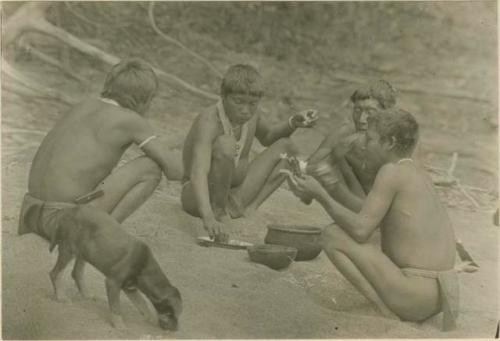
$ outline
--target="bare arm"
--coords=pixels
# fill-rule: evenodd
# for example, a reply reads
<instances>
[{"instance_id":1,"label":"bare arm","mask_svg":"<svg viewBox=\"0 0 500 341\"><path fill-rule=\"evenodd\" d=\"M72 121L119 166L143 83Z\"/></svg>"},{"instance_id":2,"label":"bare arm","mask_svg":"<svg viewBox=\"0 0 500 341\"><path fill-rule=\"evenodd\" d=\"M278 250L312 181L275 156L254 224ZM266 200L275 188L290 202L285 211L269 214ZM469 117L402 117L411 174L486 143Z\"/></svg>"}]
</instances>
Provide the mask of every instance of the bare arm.
<instances>
[{"instance_id":1,"label":"bare arm","mask_svg":"<svg viewBox=\"0 0 500 341\"><path fill-rule=\"evenodd\" d=\"M213 141L217 133L217 126L215 121L210 119L210 115L201 115L195 123L194 132L192 161L190 179L196 198L199 212L204 223L212 223L215 219L211 206L209 197L208 178L211 163L212 153L212 147Z\"/></svg>"},{"instance_id":2,"label":"bare arm","mask_svg":"<svg viewBox=\"0 0 500 341\"><path fill-rule=\"evenodd\" d=\"M377 176L372 190L368 195L366 200L363 204L360 213L357 214L346 208L330 197L326 191L318 191L314 197L318 200L328 213L352 238L361 243L366 242L385 216L398 190L398 173L394 165L389 164L382 167Z\"/></svg>"},{"instance_id":3,"label":"bare arm","mask_svg":"<svg viewBox=\"0 0 500 341\"><path fill-rule=\"evenodd\" d=\"M346 161L345 157L341 157L338 163L339 168L346 182L349 192L353 195L362 200L367 197L358 179L352 169L350 165Z\"/></svg>"},{"instance_id":4,"label":"bare arm","mask_svg":"<svg viewBox=\"0 0 500 341\"><path fill-rule=\"evenodd\" d=\"M348 187L345 182L342 181L338 183L330 194L334 199L347 208L352 211L358 213L361 211L363 203L363 199L352 192Z\"/></svg>"},{"instance_id":5,"label":"bare arm","mask_svg":"<svg viewBox=\"0 0 500 341\"><path fill-rule=\"evenodd\" d=\"M142 149L147 156L153 160L159 165L163 172L169 180L180 180L182 172L180 160L176 159L173 154L168 148L168 143L164 137L159 136L156 138L152 139L143 146ZM152 136L156 135L153 129L147 121L143 118L134 113L124 119L122 127L127 135L138 145L145 141Z\"/></svg>"},{"instance_id":6,"label":"bare arm","mask_svg":"<svg viewBox=\"0 0 500 341\"><path fill-rule=\"evenodd\" d=\"M288 137L297 129L289 126L288 121L279 123L272 126L262 120L259 114L257 120L256 137L263 146L269 146L281 138Z\"/></svg>"}]
</instances>

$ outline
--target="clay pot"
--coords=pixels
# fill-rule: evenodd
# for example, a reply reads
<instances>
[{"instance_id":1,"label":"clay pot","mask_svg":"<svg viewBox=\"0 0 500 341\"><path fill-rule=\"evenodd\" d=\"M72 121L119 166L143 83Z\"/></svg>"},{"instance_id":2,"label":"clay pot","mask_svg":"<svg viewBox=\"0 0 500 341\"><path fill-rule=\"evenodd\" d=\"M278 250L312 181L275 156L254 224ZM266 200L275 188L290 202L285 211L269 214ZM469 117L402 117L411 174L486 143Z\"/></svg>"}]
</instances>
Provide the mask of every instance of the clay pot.
<instances>
[{"instance_id":1,"label":"clay pot","mask_svg":"<svg viewBox=\"0 0 500 341\"><path fill-rule=\"evenodd\" d=\"M312 260L318 256L322 250L321 241L321 235L322 229L318 227L310 226L286 225L267 225L268 231L265 240L265 244L274 244L288 246L296 248L298 251L295 260L300 261Z\"/></svg>"},{"instance_id":2,"label":"clay pot","mask_svg":"<svg viewBox=\"0 0 500 341\"><path fill-rule=\"evenodd\" d=\"M267 244L261 244L252 246L247 249L250 259L254 262L266 265L271 268L275 270L282 269L290 265L290 264L295 258L297 254L297 250L296 248L279 245Z\"/></svg>"}]
</instances>

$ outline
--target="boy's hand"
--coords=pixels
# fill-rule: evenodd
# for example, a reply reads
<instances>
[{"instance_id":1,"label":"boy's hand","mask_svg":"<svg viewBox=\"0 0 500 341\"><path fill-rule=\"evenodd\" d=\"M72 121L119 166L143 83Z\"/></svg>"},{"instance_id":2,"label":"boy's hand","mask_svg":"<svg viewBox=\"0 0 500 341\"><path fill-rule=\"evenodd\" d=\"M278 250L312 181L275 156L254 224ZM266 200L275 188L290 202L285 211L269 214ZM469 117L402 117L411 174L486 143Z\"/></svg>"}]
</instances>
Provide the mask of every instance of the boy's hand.
<instances>
[{"instance_id":1,"label":"boy's hand","mask_svg":"<svg viewBox=\"0 0 500 341\"><path fill-rule=\"evenodd\" d=\"M312 109L308 109L301 112L290 117L289 123L292 128L310 128L314 126L319 118L318 113L317 115L317 110Z\"/></svg>"},{"instance_id":2,"label":"boy's hand","mask_svg":"<svg viewBox=\"0 0 500 341\"><path fill-rule=\"evenodd\" d=\"M227 243L229 239L229 236L226 230L226 226L222 223L214 219L209 221L204 222L204 227L206 231L207 231L210 238L215 240L216 242Z\"/></svg>"},{"instance_id":3,"label":"boy's hand","mask_svg":"<svg viewBox=\"0 0 500 341\"><path fill-rule=\"evenodd\" d=\"M315 179L309 175L304 175L301 177L294 176L291 172L287 172L289 186L293 193L304 201L310 201L311 199L320 195L324 192L322 185Z\"/></svg>"}]
</instances>

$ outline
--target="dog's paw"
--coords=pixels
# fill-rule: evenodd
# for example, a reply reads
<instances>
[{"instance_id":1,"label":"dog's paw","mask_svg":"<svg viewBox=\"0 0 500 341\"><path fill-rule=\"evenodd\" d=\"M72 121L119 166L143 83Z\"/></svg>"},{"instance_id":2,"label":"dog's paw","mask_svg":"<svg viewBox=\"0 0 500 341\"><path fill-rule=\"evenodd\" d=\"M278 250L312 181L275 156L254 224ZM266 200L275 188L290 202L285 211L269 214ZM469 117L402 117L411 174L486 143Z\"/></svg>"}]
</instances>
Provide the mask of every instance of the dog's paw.
<instances>
[{"instance_id":1,"label":"dog's paw","mask_svg":"<svg viewBox=\"0 0 500 341\"><path fill-rule=\"evenodd\" d=\"M54 300L59 303L68 303L70 301L69 297L63 294L57 294L54 296Z\"/></svg>"},{"instance_id":2,"label":"dog's paw","mask_svg":"<svg viewBox=\"0 0 500 341\"><path fill-rule=\"evenodd\" d=\"M126 329L126 326L121 315L112 314L111 319L111 323L114 328L119 330L123 330Z\"/></svg>"},{"instance_id":3,"label":"dog's paw","mask_svg":"<svg viewBox=\"0 0 500 341\"><path fill-rule=\"evenodd\" d=\"M97 301L97 297L94 295L87 292L84 292L80 291L80 295L79 296L82 300L89 301Z\"/></svg>"}]
</instances>

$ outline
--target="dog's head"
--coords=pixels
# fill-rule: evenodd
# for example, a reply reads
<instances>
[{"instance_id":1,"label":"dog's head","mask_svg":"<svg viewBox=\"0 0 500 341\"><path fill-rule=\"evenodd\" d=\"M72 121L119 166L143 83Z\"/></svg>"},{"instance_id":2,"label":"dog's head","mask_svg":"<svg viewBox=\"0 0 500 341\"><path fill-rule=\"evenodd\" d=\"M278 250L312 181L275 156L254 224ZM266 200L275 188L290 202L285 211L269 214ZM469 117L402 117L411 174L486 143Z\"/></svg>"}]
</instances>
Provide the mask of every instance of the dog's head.
<instances>
[{"instance_id":1,"label":"dog's head","mask_svg":"<svg viewBox=\"0 0 500 341\"><path fill-rule=\"evenodd\" d=\"M178 329L178 319L182 311L182 301L180 293L176 287L170 287L166 296L158 302L152 302L158 314L159 324L162 329L174 331Z\"/></svg>"}]
</instances>

